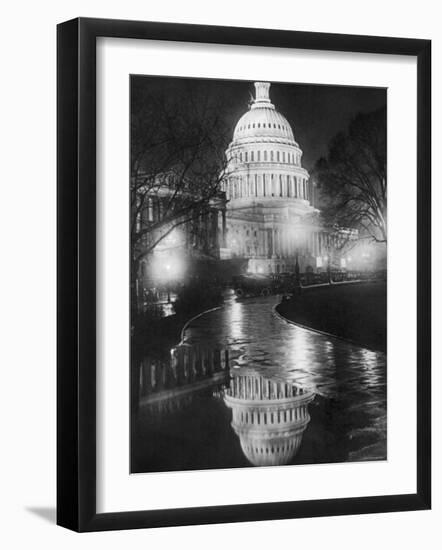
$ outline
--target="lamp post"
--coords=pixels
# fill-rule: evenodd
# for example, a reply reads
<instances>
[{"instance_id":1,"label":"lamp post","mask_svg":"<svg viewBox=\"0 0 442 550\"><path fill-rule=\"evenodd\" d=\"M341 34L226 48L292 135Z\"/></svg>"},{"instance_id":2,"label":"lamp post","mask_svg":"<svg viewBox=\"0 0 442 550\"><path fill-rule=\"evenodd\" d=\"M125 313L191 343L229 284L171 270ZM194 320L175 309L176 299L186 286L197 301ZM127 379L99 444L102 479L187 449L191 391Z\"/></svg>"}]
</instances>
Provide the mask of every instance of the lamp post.
<instances>
[{"instance_id":1,"label":"lamp post","mask_svg":"<svg viewBox=\"0 0 442 550\"><path fill-rule=\"evenodd\" d=\"M299 284L300 276L299 260L298 255L298 250L296 250L295 261L295 279L297 283L298 284Z\"/></svg>"},{"instance_id":2,"label":"lamp post","mask_svg":"<svg viewBox=\"0 0 442 550\"><path fill-rule=\"evenodd\" d=\"M166 278L167 299L168 303L172 302L171 301L170 290L170 271L171 267L170 264L166 264L165 267L167 275Z\"/></svg>"},{"instance_id":3,"label":"lamp post","mask_svg":"<svg viewBox=\"0 0 442 550\"><path fill-rule=\"evenodd\" d=\"M328 282L330 286L332 284L331 267L331 247L329 247L327 258L327 272Z\"/></svg>"},{"instance_id":4,"label":"lamp post","mask_svg":"<svg viewBox=\"0 0 442 550\"><path fill-rule=\"evenodd\" d=\"M300 272L298 254L298 249L296 249L295 262L295 284L296 294L300 294L301 289L300 276Z\"/></svg>"},{"instance_id":5,"label":"lamp post","mask_svg":"<svg viewBox=\"0 0 442 550\"><path fill-rule=\"evenodd\" d=\"M294 247L295 251L295 264L294 268L295 276L295 294L299 295L301 287L300 276L299 256L300 236L301 227L297 224L294 229L293 238Z\"/></svg>"}]
</instances>

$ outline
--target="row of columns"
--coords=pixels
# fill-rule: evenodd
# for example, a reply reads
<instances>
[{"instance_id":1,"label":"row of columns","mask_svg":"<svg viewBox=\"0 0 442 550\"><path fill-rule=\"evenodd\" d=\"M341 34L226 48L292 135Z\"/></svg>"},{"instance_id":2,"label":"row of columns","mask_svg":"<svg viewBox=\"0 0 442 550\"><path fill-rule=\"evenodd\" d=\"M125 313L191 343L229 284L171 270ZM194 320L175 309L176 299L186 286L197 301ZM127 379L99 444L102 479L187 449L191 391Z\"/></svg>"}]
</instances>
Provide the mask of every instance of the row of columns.
<instances>
[{"instance_id":1,"label":"row of columns","mask_svg":"<svg viewBox=\"0 0 442 550\"><path fill-rule=\"evenodd\" d=\"M236 376L232 379L228 394L235 398L247 400L274 400L295 397L304 393L303 389L299 388L288 382L276 381L266 379L260 376L250 375L244 375L240 376Z\"/></svg>"},{"instance_id":2,"label":"row of columns","mask_svg":"<svg viewBox=\"0 0 442 550\"><path fill-rule=\"evenodd\" d=\"M229 178L227 188L227 200L234 199L252 197L268 197L299 198L306 200L310 200L311 196L309 180L306 178L288 175L264 174L254 174L253 176L249 175L244 177L238 176Z\"/></svg>"},{"instance_id":3,"label":"row of columns","mask_svg":"<svg viewBox=\"0 0 442 550\"><path fill-rule=\"evenodd\" d=\"M301 161L301 153L294 153L283 151L251 150L237 153L236 152L232 158L233 160L240 163L245 162L245 163L252 162L267 162L267 161L287 164L300 165Z\"/></svg>"},{"instance_id":4,"label":"row of columns","mask_svg":"<svg viewBox=\"0 0 442 550\"><path fill-rule=\"evenodd\" d=\"M242 445L244 450L248 452L249 456L248 457L254 465L280 465L287 464L299 447L302 439L302 433L301 433L286 439L279 440L279 443L272 441L264 441L258 443L252 440L249 444L246 443ZM266 459L263 463L262 458L258 455L275 455L277 456L277 461L269 463Z\"/></svg>"},{"instance_id":5,"label":"row of columns","mask_svg":"<svg viewBox=\"0 0 442 550\"><path fill-rule=\"evenodd\" d=\"M298 407L297 406L279 410L267 410L255 409L247 410L242 407L233 407L233 422L238 425L243 424L266 425L270 425L286 423L301 422L305 420L308 414L306 405L302 405Z\"/></svg>"},{"instance_id":6,"label":"row of columns","mask_svg":"<svg viewBox=\"0 0 442 550\"><path fill-rule=\"evenodd\" d=\"M315 256L319 256L326 252L325 244L326 240L325 233L321 232L307 232L297 236L287 231L283 225L282 227L268 229L266 246L267 256L270 257L293 258L297 253Z\"/></svg>"},{"instance_id":7,"label":"row of columns","mask_svg":"<svg viewBox=\"0 0 442 550\"><path fill-rule=\"evenodd\" d=\"M232 238L236 243L237 253L247 257L264 256L271 258L293 258L297 253L309 255L315 257L322 256L329 254L330 250L339 245L338 236L322 231L317 231L301 233L296 235L290 230L289 226L285 226L281 224L279 227L266 228L263 235L258 233L258 237L254 237L253 230L249 229L249 236L246 235L246 231L242 227L238 233L232 231Z\"/></svg>"}]
</instances>

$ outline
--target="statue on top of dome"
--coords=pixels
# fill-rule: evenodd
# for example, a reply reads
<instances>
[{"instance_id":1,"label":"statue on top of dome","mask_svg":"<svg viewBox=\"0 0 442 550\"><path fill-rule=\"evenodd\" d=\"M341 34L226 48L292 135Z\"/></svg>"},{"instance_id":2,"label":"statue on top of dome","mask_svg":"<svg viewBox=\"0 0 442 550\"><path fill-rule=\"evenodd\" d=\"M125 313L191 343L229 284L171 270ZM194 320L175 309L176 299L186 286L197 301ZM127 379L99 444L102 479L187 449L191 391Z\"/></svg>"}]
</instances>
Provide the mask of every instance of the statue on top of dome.
<instances>
[{"instance_id":1,"label":"statue on top of dome","mask_svg":"<svg viewBox=\"0 0 442 550\"><path fill-rule=\"evenodd\" d=\"M254 82L255 90L255 98L251 108L266 107L274 107L270 100L269 94L270 84L269 82Z\"/></svg>"}]
</instances>

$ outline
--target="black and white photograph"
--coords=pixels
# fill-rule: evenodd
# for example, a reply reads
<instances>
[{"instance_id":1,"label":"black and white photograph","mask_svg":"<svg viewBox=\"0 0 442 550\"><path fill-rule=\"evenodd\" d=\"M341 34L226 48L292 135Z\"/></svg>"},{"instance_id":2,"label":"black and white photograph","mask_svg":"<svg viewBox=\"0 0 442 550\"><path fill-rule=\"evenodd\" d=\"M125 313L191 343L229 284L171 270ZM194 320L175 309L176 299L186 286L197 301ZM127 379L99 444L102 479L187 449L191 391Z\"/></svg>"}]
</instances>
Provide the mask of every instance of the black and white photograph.
<instances>
[{"instance_id":1,"label":"black and white photograph","mask_svg":"<svg viewBox=\"0 0 442 550\"><path fill-rule=\"evenodd\" d=\"M130 75L130 166L131 442L131 473L387 460L386 313L387 279L387 212L386 89L257 81L253 82Z\"/></svg>"},{"instance_id":2,"label":"black and white photograph","mask_svg":"<svg viewBox=\"0 0 442 550\"><path fill-rule=\"evenodd\" d=\"M441 159L442 35L435 0L397 4L376 0L361 6L349 0L292 3L280 0L262 6L251 0L139 2L25 0L5 5L3 26L2 157L2 363L4 372L2 399L2 549L20 550L44 544L45 550L95 550L101 542L109 550L141 544L150 548L261 550L279 546L351 550L436 548L441 529L442 402L437 393L442 384L441 354L442 284L431 284L442 269L438 204L442 204Z\"/></svg>"}]
</instances>

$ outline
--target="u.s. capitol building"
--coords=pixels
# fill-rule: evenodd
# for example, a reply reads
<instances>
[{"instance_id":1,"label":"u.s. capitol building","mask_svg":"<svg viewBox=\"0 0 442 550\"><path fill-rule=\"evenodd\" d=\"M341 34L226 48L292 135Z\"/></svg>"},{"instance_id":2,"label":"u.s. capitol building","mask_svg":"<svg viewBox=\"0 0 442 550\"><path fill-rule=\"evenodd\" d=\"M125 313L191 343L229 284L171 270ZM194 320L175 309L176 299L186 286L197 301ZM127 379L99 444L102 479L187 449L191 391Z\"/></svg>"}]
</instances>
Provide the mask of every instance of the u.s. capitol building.
<instances>
[{"instance_id":1,"label":"u.s. capitol building","mask_svg":"<svg viewBox=\"0 0 442 550\"><path fill-rule=\"evenodd\" d=\"M301 272L325 267L328 252L335 237L321 227L319 211L316 207L316 186L302 165L302 151L286 118L276 110L270 99L270 82L255 82L256 95L248 110L239 120L234 130L233 139L226 152L227 164L223 185L227 200L227 230L226 247L221 251L224 258L239 257L248 258L248 271L254 273L276 273L294 271L297 258Z\"/></svg>"}]
</instances>

